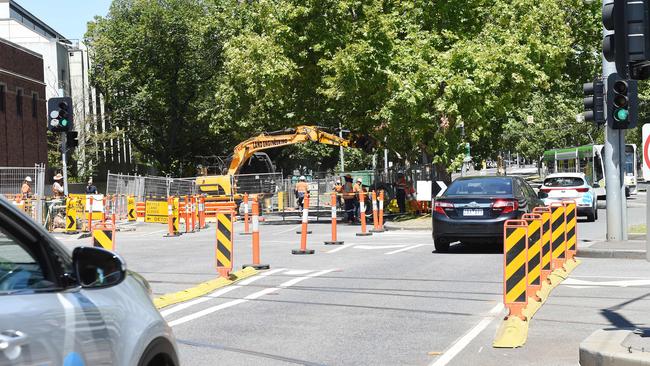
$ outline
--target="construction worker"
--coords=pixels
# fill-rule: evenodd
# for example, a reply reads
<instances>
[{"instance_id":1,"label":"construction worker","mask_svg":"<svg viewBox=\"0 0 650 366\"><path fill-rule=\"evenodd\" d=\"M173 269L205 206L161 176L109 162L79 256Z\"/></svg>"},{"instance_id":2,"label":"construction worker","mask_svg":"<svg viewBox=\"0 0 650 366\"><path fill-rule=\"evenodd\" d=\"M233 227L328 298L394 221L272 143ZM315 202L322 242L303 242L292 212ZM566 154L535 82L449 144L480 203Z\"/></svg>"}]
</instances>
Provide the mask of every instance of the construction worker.
<instances>
[{"instance_id":1,"label":"construction worker","mask_svg":"<svg viewBox=\"0 0 650 366\"><path fill-rule=\"evenodd\" d=\"M97 190L96 186L93 185L93 181L92 178L90 178L87 183L87 185L85 191L86 194L97 194Z\"/></svg>"},{"instance_id":2,"label":"construction worker","mask_svg":"<svg viewBox=\"0 0 650 366\"><path fill-rule=\"evenodd\" d=\"M63 182L63 176L59 173L53 177L54 181L53 185L52 186L52 194L55 199L63 199L65 195L64 193Z\"/></svg>"},{"instance_id":3,"label":"construction worker","mask_svg":"<svg viewBox=\"0 0 650 366\"><path fill-rule=\"evenodd\" d=\"M353 183L353 179L349 173L344 177L345 181L342 190L342 195L344 202L344 209L346 213L346 221L350 224L355 223L355 206L356 196L354 190Z\"/></svg>"},{"instance_id":4,"label":"construction worker","mask_svg":"<svg viewBox=\"0 0 650 366\"><path fill-rule=\"evenodd\" d=\"M337 206L338 207L341 205L342 201L343 187L341 183L341 179L339 178L337 178L335 182L334 191L337 195L337 200L336 198Z\"/></svg>"},{"instance_id":5,"label":"construction worker","mask_svg":"<svg viewBox=\"0 0 650 366\"><path fill-rule=\"evenodd\" d=\"M360 219L360 207L361 195L360 193L364 191L363 183L362 178L358 177L353 187L353 191L354 191L356 197L355 204L355 215L357 219Z\"/></svg>"},{"instance_id":6,"label":"construction worker","mask_svg":"<svg viewBox=\"0 0 650 366\"><path fill-rule=\"evenodd\" d=\"M298 205L301 211L304 209L304 198L308 191L309 187L305 176L300 176L299 180L296 184L295 190L295 194L297 199Z\"/></svg>"},{"instance_id":7,"label":"construction worker","mask_svg":"<svg viewBox=\"0 0 650 366\"><path fill-rule=\"evenodd\" d=\"M399 171L397 181L395 184L396 190L396 198L400 213L406 213L406 198L408 186L406 179L403 172Z\"/></svg>"},{"instance_id":8,"label":"construction worker","mask_svg":"<svg viewBox=\"0 0 650 366\"><path fill-rule=\"evenodd\" d=\"M24 180L23 185L22 183L21 190L22 198L25 199L29 198L32 196L32 192L31 185L32 180L30 176L27 176Z\"/></svg>"}]
</instances>

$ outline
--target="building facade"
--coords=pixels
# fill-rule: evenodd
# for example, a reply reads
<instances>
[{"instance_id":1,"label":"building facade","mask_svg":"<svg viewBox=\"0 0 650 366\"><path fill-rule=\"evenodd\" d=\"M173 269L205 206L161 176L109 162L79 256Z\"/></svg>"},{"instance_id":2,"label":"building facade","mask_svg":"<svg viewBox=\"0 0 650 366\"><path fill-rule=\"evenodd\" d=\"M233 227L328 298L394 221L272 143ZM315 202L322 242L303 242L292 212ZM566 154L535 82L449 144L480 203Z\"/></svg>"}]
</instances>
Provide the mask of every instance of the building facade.
<instances>
[{"instance_id":1,"label":"building facade","mask_svg":"<svg viewBox=\"0 0 650 366\"><path fill-rule=\"evenodd\" d=\"M43 60L40 55L10 42L0 38L0 94L0 166L27 167L47 163L46 106L46 86L44 82L43 67Z\"/></svg>"},{"instance_id":2,"label":"building facade","mask_svg":"<svg viewBox=\"0 0 650 366\"><path fill-rule=\"evenodd\" d=\"M42 81L46 90L38 96L45 100L53 97L68 96L73 98L74 122L74 129L79 132L79 146L68 165L73 171L73 175L85 176L108 169L128 172L133 169L130 143L124 134L112 126L101 95L91 86L89 73L92 62L89 52L81 41L68 39L43 22L13 0L0 0L0 37L29 51L42 56ZM42 124L45 129L47 121L46 111L42 111ZM0 60L4 56L0 52ZM0 166L3 164L0 156Z\"/></svg>"}]
</instances>

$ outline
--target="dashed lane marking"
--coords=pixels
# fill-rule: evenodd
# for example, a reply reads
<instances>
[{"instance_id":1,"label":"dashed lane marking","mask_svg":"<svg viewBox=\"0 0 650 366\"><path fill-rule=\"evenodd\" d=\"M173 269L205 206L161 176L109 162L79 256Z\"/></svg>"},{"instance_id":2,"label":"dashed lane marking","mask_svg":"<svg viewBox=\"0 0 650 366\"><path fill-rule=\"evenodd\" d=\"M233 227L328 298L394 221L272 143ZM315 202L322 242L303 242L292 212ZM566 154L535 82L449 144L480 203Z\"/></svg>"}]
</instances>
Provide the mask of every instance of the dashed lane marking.
<instances>
[{"instance_id":1,"label":"dashed lane marking","mask_svg":"<svg viewBox=\"0 0 650 366\"><path fill-rule=\"evenodd\" d=\"M379 249L384 249L403 248L407 246L405 245L384 245L380 246L370 245L357 245L353 247L356 249L374 250Z\"/></svg>"},{"instance_id":2,"label":"dashed lane marking","mask_svg":"<svg viewBox=\"0 0 650 366\"><path fill-rule=\"evenodd\" d=\"M480 322L464 335L452 344L452 346L445 351L438 359L429 364L429 366L445 366L456 356L492 322L504 308L503 304L500 303L490 310L489 315L483 318Z\"/></svg>"},{"instance_id":3,"label":"dashed lane marking","mask_svg":"<svg viewBox=\"0 0 650 366\"><path fill-rule=\"evenodd\" d=\"M324 253L328 253L328 254L337 252L345 249L348 248L354 247L354 245L342 245L344 246L340 246L337 248L333 249L326 252Z\"/></svg>"},{"instance_id":4,"label":"dashed lane marking","mask_svg":"<svg viewBox=\"0 0 650 366\"><path fill-rule=\"evenodd\" d=\"M413 245L408 247L396 250L389 252L383 254L387 255L390 255L406 251L420 247L425 246L434 246L431 244L416 244L418 245Z\"/></svg>"},{"instance_id":5,"label":"dashed lane marking","mask_svg":"<svg viewBox=\"0 0 650 366\"><path fill-rule=\"evenodd\" d=\"M186 323L213 313L220 310L235 306L274 292L279 290L282 288L287 288L307 279L317 277L334 271L337 269L328 269L290 280L283 283L276 287L272 287L264 289L249 295L242 299L233 300L219 305L213 306L192 314L180 318L169 322L169 326L174 326Z\"/></svg>"},{"instance_id":6,"label":"dashed lane marking","mask_svg":"<svg viewBox=\"0 0 650 366\"><path fill-rule=\"evenodd\" d=\"M204 296L178 305L166 310L161 311L161 315L164 317L188 308L208 301L218 297L234 290L250 284L260 279L262 279L273 274L278 273L285 270L284 268L279 268L259 274L259 275L248 278L235 285L231 285L220 289Z\"/></svg>"}]
</instances>

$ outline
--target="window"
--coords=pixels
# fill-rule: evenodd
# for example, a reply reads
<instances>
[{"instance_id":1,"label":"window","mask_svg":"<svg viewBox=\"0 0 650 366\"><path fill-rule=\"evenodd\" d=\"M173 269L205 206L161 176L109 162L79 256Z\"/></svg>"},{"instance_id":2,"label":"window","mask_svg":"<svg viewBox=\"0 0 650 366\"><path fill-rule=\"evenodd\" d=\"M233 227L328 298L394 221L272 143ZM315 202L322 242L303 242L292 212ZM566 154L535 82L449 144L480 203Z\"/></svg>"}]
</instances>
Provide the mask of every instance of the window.
<instances>
[{"instance_id":1,"label":"window","mask_svg":"<svg viewBox=\"0 0 650 366\"><path fill-rule=\"evenodd\" d=\"M17 291L21 291L29 290L30 292L35 290L50 289L56 286L54 283L47 280L41 264L24 244L15 239L0 227L0 295Z\"/></svg>"},{"instance_id":2,"label":"window","mask_svg":"<svg viewBox=\"0 0 650 366\"><path fill-rule=\"evenodd\" d=\"M512 194L512 180L500 178L482 178L480 179L469 179L457 180L452 183L444 194L445 196L484 195L507 195Z\"/></svg>"},{"instance_id":3,"label":"window","mask_svg":"<svg viewBox=\"0 0 650 366\"><path fill-rule=\"evenodd\" d=\"M548 178L543 182L544 186L549 187L570 187L581 186L585 184L584 179L577 177L556 177L552 178Z\"/></svg>"},{"instance_id":4,"label":"window","mask_svg":"<svg viewBox=\"0 0 650 366\"><path fill-rule=\"evenodd\" d=\"M5 87L4 85L0 85L0 112L5 112Z\"/></svg>"},{"instance_id":5,"label":"window","mask_svg":"<svg viewBox=\"0 0 650 366\"><path fill-rule=\"evenodd\" d=\"M37 93L33 93L32 96L32 117L35 118L37 117L38 109L38 95Z\"/></svg>"},{"instance_id":6,"label":"window","mask_svg":"<svg viewBox=\"0 0 650 366\"><path fill-rule=\"evenodd\" d=\"M23 95L23 91L19 89L17 89L16 94L16 111L18 116L22 116L23 114L23 108L22 110L23 103L22 99Z\"/></svg>"}]
</instances>

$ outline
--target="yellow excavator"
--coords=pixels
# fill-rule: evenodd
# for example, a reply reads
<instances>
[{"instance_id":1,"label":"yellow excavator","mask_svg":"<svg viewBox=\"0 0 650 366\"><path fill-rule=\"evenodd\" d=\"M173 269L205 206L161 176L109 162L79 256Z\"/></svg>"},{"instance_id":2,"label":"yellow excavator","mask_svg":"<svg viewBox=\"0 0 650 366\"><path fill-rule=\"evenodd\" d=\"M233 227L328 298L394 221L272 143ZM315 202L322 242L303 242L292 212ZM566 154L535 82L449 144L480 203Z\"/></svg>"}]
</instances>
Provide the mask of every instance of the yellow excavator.
<instances>
[{"instance_id":1,"label":"yellow excavator","mask_svg":"<svg viewBox=\"0 0 650 366\"><path fill-rule=\"evenodd\" d=\"M374 145L373 140L367 136L358 136L354 140L346 139L325 131L317 126L302 125L295 128L268 133L264 133L241 142L235 148L227 170L223 175L204 176L196 178L196 183L199 193L207 195L207 200L214 201L228 201L233 200L237 202L241 201L243 193L237 193L237 186L236 177L243 165L252 157L264 150L296 144L313 142L335 146L352 147L359 147L369 151Z\"/></svg>"}]
</instances>

